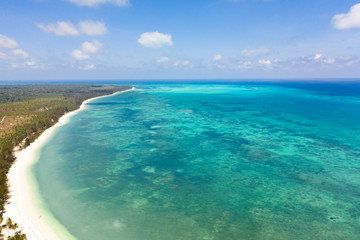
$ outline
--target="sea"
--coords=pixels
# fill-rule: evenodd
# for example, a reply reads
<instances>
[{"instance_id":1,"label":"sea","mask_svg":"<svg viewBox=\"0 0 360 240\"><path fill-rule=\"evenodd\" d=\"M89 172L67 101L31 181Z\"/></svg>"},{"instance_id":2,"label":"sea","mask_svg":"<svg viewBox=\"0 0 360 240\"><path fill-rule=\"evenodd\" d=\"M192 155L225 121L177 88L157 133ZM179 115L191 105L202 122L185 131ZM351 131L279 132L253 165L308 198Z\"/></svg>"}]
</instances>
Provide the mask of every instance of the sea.
<instances>
[{"instance_id":1,"label":"sea","mask_svg":"<svg viewBox=\"0 0 360 240\"><path fill-rule=\"evenodd\" d=\"M96 99L86 104L85 109L71 117L68 123L56 129L41 151L38 161L32 170L42 198L51 214L74 236L80 240L304 240L360 240L360 83L348 82L327 83L299 82L271 82L131 83L137 90Z\"/></svg>"}]
</instances>

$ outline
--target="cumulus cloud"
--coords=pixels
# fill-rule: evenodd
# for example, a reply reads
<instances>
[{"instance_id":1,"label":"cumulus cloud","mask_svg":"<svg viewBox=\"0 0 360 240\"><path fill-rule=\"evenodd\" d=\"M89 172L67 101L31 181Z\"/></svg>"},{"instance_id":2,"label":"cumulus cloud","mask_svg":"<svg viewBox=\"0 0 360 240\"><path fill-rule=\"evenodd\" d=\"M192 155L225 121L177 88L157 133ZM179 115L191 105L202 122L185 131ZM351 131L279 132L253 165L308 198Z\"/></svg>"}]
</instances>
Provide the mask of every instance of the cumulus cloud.
<instances>
[{"instance_id":1,"label":"cumulus cloud","mask_svg":"<svg viewBox=\"0 0 360 240\"><path fill-rule=\"evenodd\" d=\"M213 61L218 61L222 60L223 56L222 58L222 55L216 55L213 57Z\"/></svg>"},{"instance_id":2,"label":"cumulus cloud","mask_svg":"<svg viewBox=\"0 0 360 240\"><path fill-rule=\"evenodd\" d=\"M91 42L89 42L87 41L83 43L82 44L80 48L81 49L76 49L72 51L71 56L76 59L79 60L91 59L90 58L90 54L94 54L98 52L101 48L103 45L102 43L96 40L95 40Z\"/></svg>"},{"instance_id":3,"label":"cumulus cloud","mask_svg":"<svg viewBox=\"0 0 360 240\"><path fill-rule=\"evenodd\" d=\"M36 63L34 60L30 59L31 60L24 61L10 62L12 63L8 66L12 69L44 69L45 67L41 65Z\"/></svg>"},{"instance_id":4,"label":"cumulus cloud","mask_svg":"<svg viewBox=\"0 0 360 240\"><path fill-rule=\"evenodd\" d=\"M253 67L254 66L251 61L241 61L234 59L224 58L224 56L221 60L217 61L215 61L215 66L220 69L227 69L244 70L249 69Z\"/></svg>"},{"instance_id":5,"label":"cumulus cloud","mask_svg":"<svg viewBox=\"0 0 360 240\"><path fill-rule=\"evenodd\" d=\"M79 6L95 7L101 4L111 4L122 7L124 6L128 6L129 5L129 1L127 0L69 0L70 3L73 3Z\"/></svg>"},{"instance_id":6,"label":"cumulus cloud","mask_svg":"<svg viewBox=\"0 0 360 240\"><path fill-rule=\"evenodd\" d=\"M18 68L40 68L33 60L29 60L30 54L26 51L19 48L19 44L13 39L6 36L0 34L0 48L6 48L5 52L0 51L0 60L2 60L1 67L13 69ZM28 63L33 62L33 65Z\"/></svg>"},{"instance_id":7,"label":"cumulus cloud","mask_svg":"<svg viewBox=\"0 0 360 240\"><path fill-rule=\"evenodd\" d=\"M266 48L262 47L259 48L247 49L242 50L241 55L241 56L250 57L257 57L262 56L270 52L270 50Z\"/></svg>"},{"instance_id":8,"label":"cumulus cloud","mask_svg":"<svg viewBox=\"0 0 360 240\"><path fill-rule=\"evenodd\" d=\"M16 42L17 41L4 35L0 34L0 48L14 48L18 47L18 43Z\"/></svg>"},{"instance_id":9,"label":"cumulus cloud","mask_svg":"<svg viewBox=\"0 0 360 240\"><path fill-rule=\"evenodd\" d=\"M157 31L155 32L146 32L142 34L138 40L138 41L142 46L150 48L160 48L166 45L171 46L173 45L172 38L173 37L169 34L166 34L160 33Z\"/></svg>"},{"instance_id":10,"label":"cumulus cloud","mask_svg":"<svg viewBox=\"0 0 360 240\"><path fill-rule=\"evenodd\" d=\"M156 62L161 63L168 62L170 59L167 57L162 57L156 60L158 61Z\"/></svg>"},{"instance_id":11,"label":"cumulus cloud","mask_svg":"<svg viewBox=\"0 0 360 240\"><path fill-rule=\"evenodd\" d=\"M80 50L76 49L77 50L73 50L71 54L72 57L78 60L82 60L89 59L90 57L89 55Z\"/></svg>"},{"instance_id":12,"label":"cumulus cloud","mask_svg":"<svg viewBox=\"0 0 360 240\"><path fill-rule=\"evenodd\" d=\"M320 59L316 60L315 61L314 56L304 56L292 59L285 60L277 63L277 67L279 67L288 70L313 70L318 71L321 69L327 69L330 71L336 69L342 69L350 67L359 66L360 62L359 58L355 56L345 56L331 57L327 57L323 55Z\"/></svg>"},{"instance_id":13,"label":"cumulus cloud","mask_svg":"<svg viewBox=\"0 0 360 240\"><path fill-rule=\"evenodd\" d=\"M76 36L80 34L78 30L72 23L68 21L69 22L61 21L56 22L58 23L52 24L46 24L48 25L41 24L37 24L37 27L47 33L52 33L58 36Z\"/></svg>"},{"instance_id":14,"label":"cumulus cloud","mask_svg":"<svg viewBox=\"0 0 360 240\"><path fill-rule=\"evenodd\" d=\"M349 62L346 58L344 61L342 61L343 57L337 58L339 59L330 58L326 57L321 54L315 54L315 56L304 56L290 60L291 61L284 61L283 64L288 64L288 62L291 62L291 65L296 66L317 65L317 66L326 64L324 65L332 64L336 62L344 62L342 63ZM351 60L353 60L352 57Z\"/></svg>"},{"instance_id":15,"label":"cumulus cloud","mask_svg":"<svg viewBox=\"0 0 360 240\"><path fill-rule=\"evenodd\" d=\"M32 67L36 65L35 61L31 60L28 61L27 62L26 60L25 65L29 66L33 66Z\"/></svg>"},{"instance_id":16,"label":"cumulus cloud","mask_svg":"<svg viewBox=\"0 0 360 240\"><path fill-rule=\"evenodd\" d=\"M80 31L84 34L92 36L95 35L103 35L107 33L107 28L103 22L88 20L90 21L80 21L79 25Z\"/></svg>"},{"instance_id":17,"label":"cumulus cloud","mask_svg":"<svg viewBox=\"0 0 360 240\"><path fill-rule=\"evenodd\" d=\"M335 15L332 19L332 23L335 28L341 30L343 30L355 28L360 28L360 3L358 3L351 7L349 12Z\"/></svg>"},{"instance_id":18,"label":"cumulus cloud","mask_svg":"<svg viewBox=\"0 0 360 240\"><path fill-rule=\"evenodd\" d=\"M322 54L315 54L314 59L314 60L318 60L322 58Z\"/></svg>"},{"instance_id":19,"label":"cumulus cloud","mask_svg":"<svg viewBox=\"0 0 360 240\"><path fill-rule=\"evenodd\" d=\"M257 62L261 65L263 65L269 67L273 66L272 65L272 62L269 60L264 60L262 59Z\"/></svg>"},{"instance_id":20,"label":"cumulus cloud","mask_svg":"<svg viewBox=\"0 0 360 240\"><path fill-rule=\"evenodd\" d=\"M250 68L252 64L251 61L247 61L239 63L238 63L236 67L238 69L248 69Z\"/></svg>"},{"instance_id":21,"label":"cumulus cloud","mask_svg":"<svg viewBox=\"0 0 360 240\"><path fill-rule=\"evenodd\" d=\"M29 53L21 49L16 49L11 52L15 55L18 55L23 57L25 59L29 57Z\"/></svg>"},{"instance_id":22,"label":"cumulus cloud","mask_svg":"<svg viewBox=\"0 0 360 240\"><path fill-rule=\"evenodd\" d=\"M96 40L92 41L94 42L87 42L87 41L82 44L81 47L82 51L86 53L97 53L103 45L102 43Z\"/></svg>"},{"instance_id":23,"label":"cumulus cloud","mask_svg":"<svg viewBox=\"0 0 360 240\"><path fill-rule=\"evenodd\" d=\"M331 70L335 68L341 69L342 68L354 67L360 65L360 59L354 56L350 56L328 57L319 53L317 53L312 55L304 56L281 60L277 59L272 59L272 60L265 58L256 59L256 61L251 61L243 60L240 58L229 58L223 55L221 60L212 62L213 66L214 66L220 69L229 69L243 71L250 69L257 70L281 70L285 71L300 70L310 70L319 71L319 69L327 69ZM180 65L181 62L177 63Z\"/></svg>"},{"instance_id":24,"label":"cumulus cloud","mask_svg":"<svg viewBox=\"0 0 360 240\"><path fill-rule=\"evenodd\" d=\"M78 68L81 70L85 70L87 71L91 70L95 70L95 65L93 64L89 64L81 67Z\"/></svg>"},{"instance_id":25,"label":"cumulus cloud","mask_svg":"<svg viewBox=\"0 0 360 240\"><path fill-rule=\"evenodd\" d=\"M72 22L68 21L59 21L55 23L46 24L37 24L37 27L47 33L51 33L56 35L59 36L77 36L81 34L93 36L96 35L103 35L107 33L108 31L106 26L103 22L97 21L87 20L89 21L80 21L77 27Z\"/></svg>"},{"instance_id":26,"label":"cumulus cloud","mask_svg":"<svg viewBox=\"0 0 360 240\"><path fill-rule=\"evenodd\" d=\"M267 59L260 57L266 55L270 52L270 49L263 47L259 47L257 48L247 48L242 50L239 55L234 58L232 58L218 54L213 57L213 63L217 68L222 69L227 69L244 70L258 68L262 68L266 67L267 69L271 69L275 67L275 63Z\"/></svg>"},{"instance_id":27,"label":"cumulus cloud","mask_svg":"<svg viewBox=\"0 0 360 240\"><path fill-rule=\"evenodd\" d=\"M359 59L357 57L351 56L342 56L337 58L333 61L340 65L351 66L355 64L359 63Z\"/></svg>"},{"instance_id":28,"label":"cumulus cloud","mask_svg":"<svg viewBox=\"0 0 360 240\"><path fill-rule=\"evenodd\" d=\"M243 70L248 69L252 67L253 67L253 65L251 61L245 61L238 58L232 58L218 54L213 57L213 62L214 66L220 69L224 69Z\"/></svg>"}]
</instances>

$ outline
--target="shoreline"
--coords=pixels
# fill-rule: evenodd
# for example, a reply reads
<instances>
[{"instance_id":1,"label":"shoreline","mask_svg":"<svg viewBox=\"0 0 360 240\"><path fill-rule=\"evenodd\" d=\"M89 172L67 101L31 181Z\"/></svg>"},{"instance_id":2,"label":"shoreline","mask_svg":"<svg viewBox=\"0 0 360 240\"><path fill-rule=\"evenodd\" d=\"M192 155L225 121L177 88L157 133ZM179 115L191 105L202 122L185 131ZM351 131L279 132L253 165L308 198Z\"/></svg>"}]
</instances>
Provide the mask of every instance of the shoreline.
<instances>
[{"instance_id":1,"label":"shoreline","mask_svg":"<svg viewBox=\"0 0 360 240\"><path fill-rule=\"evenodd\" d=\"M49 140L57 128L67 123L72 116L85 109L87 103L96 99L110 96L134 90L133 86L131 89L121 91L108 95L100 96L85 100L77 110L67 113L60 117L57 123L44 131L36 140L23 150L19 151L14 150L16 160L11 167L8 174L9 194L10 196L5 207L4 219L11 218L13 222L17 223L24 234L26 234L28 240L77 240L52 214L48 209L41 197L35 177L32 172L32 166L38 161L38 157L41 149Z\"/></svg>"}]
</instances>

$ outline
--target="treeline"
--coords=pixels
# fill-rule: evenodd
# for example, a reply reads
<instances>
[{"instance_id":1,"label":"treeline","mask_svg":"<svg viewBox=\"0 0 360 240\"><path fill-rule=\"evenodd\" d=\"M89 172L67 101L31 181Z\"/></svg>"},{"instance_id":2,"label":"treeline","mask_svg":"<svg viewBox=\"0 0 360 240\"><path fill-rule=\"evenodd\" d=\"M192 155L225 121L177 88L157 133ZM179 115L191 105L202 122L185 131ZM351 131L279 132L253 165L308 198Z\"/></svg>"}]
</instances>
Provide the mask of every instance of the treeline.
<instances>
[{"instance_id":1,"label":"treeline","mask_svg":"<svg viewBox=\"0 0 360 240\"><path fill-rule=\"evenodd\" d=\"M73 97L78 96L80 97L86 95L99 94L99 96L111 92L111 89L118 88L124 88L124 86L93 85L75 84L39 84L37 85L0 85L0 103L22 102L42 97L67 96Z\"/></svg>"},{"instance_id":2,"label":"treeline","mask_svg":"<svg viewBox=\"0 0 360 240\"><path fill-rule=\"evenodd\" d=\"M5 133L0 139L0 211L3 212L5 204L8 198L8 193L7 174L12 164L15 160L13 150L16 146L25 147L35 140L42 132L56 123L61 116L68 112L78 109L84 100L95 97L111 94L115 92L130 89L132 86L110 86L88 85L8 85L4 86L0 86L0 116L10 116L25 119L22 123L15 122L10 131Z\"/></svg>"}]
</instances>

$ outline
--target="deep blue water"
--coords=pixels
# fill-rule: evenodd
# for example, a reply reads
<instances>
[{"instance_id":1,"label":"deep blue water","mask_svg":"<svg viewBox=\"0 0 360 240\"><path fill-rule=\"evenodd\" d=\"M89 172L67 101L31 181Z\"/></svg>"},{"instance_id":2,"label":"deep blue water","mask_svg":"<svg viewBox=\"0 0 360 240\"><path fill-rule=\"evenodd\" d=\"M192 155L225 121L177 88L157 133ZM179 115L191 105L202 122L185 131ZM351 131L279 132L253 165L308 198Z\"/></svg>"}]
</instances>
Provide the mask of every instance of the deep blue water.
<instances>
[{"instance_id":1,"label":"deep blue water","mask_svg":"<svg viewBox=\"0 0 360 240\"><path fill-rule=\"evenodd\" d=\"M360 239L360 85L356 83L297 83L250 83L164 84L144 83L135 85L138 90L95 100L87 105L85 110L72 117L70 122L57 130L53 137L43 149L35 171L42 196L56 218L78 239L171 240L188 240L207 239L218 240L263 239Z\"/></svg>"}]
</instances>

